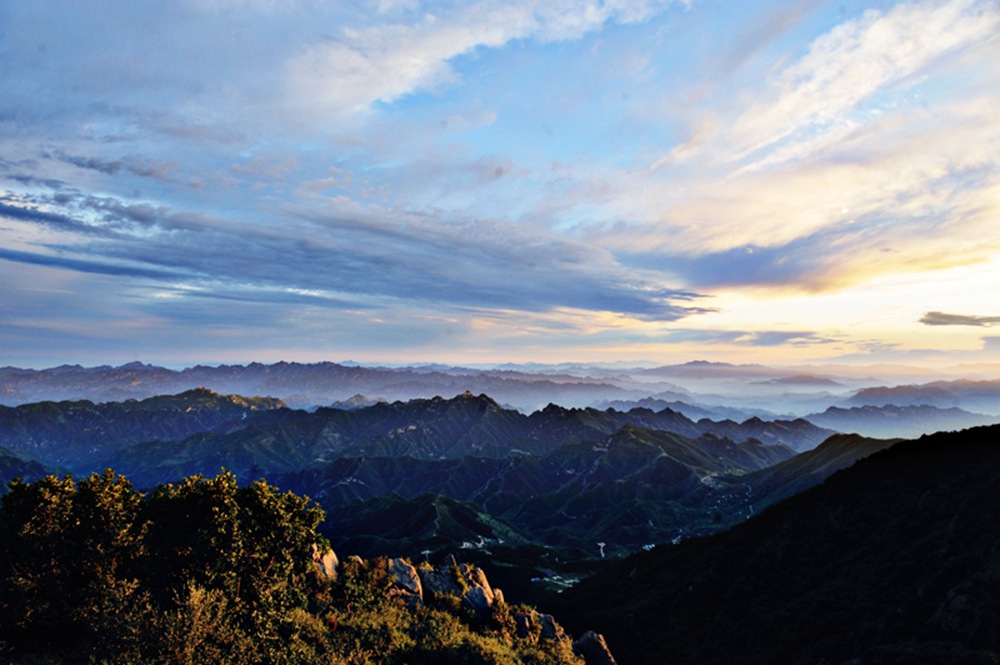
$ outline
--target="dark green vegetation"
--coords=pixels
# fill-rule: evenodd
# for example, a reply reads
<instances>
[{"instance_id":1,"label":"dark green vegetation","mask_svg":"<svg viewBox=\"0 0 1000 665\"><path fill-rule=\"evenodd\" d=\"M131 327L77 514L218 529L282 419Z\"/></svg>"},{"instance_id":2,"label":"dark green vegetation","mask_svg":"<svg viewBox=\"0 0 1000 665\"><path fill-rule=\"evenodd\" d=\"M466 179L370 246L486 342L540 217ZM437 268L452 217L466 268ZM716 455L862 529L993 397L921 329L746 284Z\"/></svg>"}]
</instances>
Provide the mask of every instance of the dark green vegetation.
<instances>
[{"instance_id":1,"label":"dark green vegetation","mask_svg":"<svg viewBox=\"0 0 1000 665\"><path fill-rule=\"evenodd\" d=\"M830 477L823 484L787 500L727 532L642 553L617 562L564 594L550 606L569 627L585 625L601 632L622 665L671 663L704 665L854 663L866 665L1000 663L1000 425L903 441Z\"/></svg>"},{"instance_id":2,"label":"dark green vegetation","mask_svg":"<svg viewBox=\"0 0 1000 665\"><path fill-rule=\"evenodd\" d=\"M645 544L671 538L694 528L691 517L701 510L724 477L766 467L792 455L787 448L751 442L740 444L708 437L695 441L679 435L628 426L595 442L563 444L545 456L518 454L502 460L474 457L440 460L415 459L410 457L346 457L319 468L271 478L282 486L296 487L330 507L332 522L337 523L343 507L395 493L409 500L432 492L475 504L480 509L515 526L522 534L550 545L589 551L592 556L598 554L596 542L605 541L608 553L640 548ZM475 540L474 532L461 540Z\"/></svg>"},{"instance_id":3,"label":"dark green vegetation","mask_svg":"<svg viewBox=\"0 0 1000 665\"><path fill-rule=\"evenodd\" d=\"M314 561L314 552L322 552L326 542L314 531L323 516L308 500L260 482L239 488L233 474L192 478L145 493L137 492L125 478L109 472L78 481L49 475L31 484L14 482L0 505L0 658L9 663L312 663L531 663L542 664L580 663L567 639L546 638L533 610L510 607L500 598L474 612L452 595L423 594L425 602L405 604L388 560L346 561L332 579ZM475 578L468 567L457 569L453 579Z\"/></svg>"},{"instance_id":4,"label":"dark green vegetation","mask_svg":"<svg viewBox=\"0 0 1000 665\"><path fill-rule=\"evenodd\" d=\"M50 474L59 472L59 470L31 459L27 459L5 448L0 447L0 479L8 479L19 478L27 480L34 480ZM5 485L0 488L0 495L4 494L7 489Z\"/></svg>"}]
</instances>

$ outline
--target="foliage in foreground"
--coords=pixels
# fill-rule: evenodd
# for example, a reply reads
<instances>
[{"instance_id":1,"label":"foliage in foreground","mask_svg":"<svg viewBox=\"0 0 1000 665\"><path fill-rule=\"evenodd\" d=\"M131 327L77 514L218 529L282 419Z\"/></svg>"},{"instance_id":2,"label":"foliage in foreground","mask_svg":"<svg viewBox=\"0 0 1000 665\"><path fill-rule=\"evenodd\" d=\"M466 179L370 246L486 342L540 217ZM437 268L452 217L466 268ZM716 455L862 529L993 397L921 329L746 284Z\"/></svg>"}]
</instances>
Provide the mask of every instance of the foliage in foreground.
<instances>
[{"instance_id":1,"label":"foliage in foreground","mask_svg":"<svg viewBox=\"0 0 1000 665\"><path fill-rule=\"evenodd\" d=\"M313 564L313 548L327 545L315 531L323 512L293 493L281 493L261 480L243 488L226 472L212 479L194 476L176 485L164 485L147 494L136 491L126 479L109 471L80 480L48 476L33 483L12 482L0 505L0 657L11 663L358 663L526 663L549 664L579 662L566 641L517 638L511 608L498 601L486 617L465 610L450 597L412 610L393 598L385 560L346 562L332 581Z\"/></svg>"}]
</instances>

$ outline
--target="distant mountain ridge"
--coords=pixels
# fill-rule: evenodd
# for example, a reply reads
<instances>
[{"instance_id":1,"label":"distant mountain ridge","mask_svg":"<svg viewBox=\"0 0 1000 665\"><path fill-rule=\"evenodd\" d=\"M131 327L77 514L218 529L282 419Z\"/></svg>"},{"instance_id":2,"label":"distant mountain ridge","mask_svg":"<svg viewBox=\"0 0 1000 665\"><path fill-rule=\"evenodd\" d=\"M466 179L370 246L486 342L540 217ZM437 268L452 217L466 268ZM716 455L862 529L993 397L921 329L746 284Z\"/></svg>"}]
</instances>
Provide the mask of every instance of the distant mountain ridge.
<instances>
[{"instance_id":1,"label":"distant mountain ridge","mask_svg":"<svg viewBox=\"0 0 1000 665\"><path fill-rule=\"evenodd\" d=\"M928 405L944 409L951 408L974 408L990 415L1000 415L1000 379L990 380L963 380L937 381L925 384L888 387L873 387L859 391L847 401L847 406L915 406Z\"/></svg>"},{"instance_id":2,"label":"distant mountain ridge","mask_svg":"<svg viewBox=\"0 0 1000 665\"><path fill-rule=\"evenodd\" d=\"M918 437L923 434L941 431L964 429L1000 422L1000 415L993 416L965 411L956 407L944 408L923 404L916 406L897 406L892 403L879 406L869 405L845 408L839 407L830 407L822 413L810 414L803 418L819 426L843 432L852 432L875 437Z\"/></svg>"},{"instance_id":3,"label":"distant mountain ridge","mask_svg":"<svg viewBox=\"0 0 1000 665\"><path fill-rule=\"evenodd\" d=\"M221 395L202 387L175 395L159 396L145 399L95 404L89 401L40 402L13 407L0 406L0 444L22 456L87 472L87 467L116 451L147 440L176 441L197 433L218 432L245 427L264 418L268 412L289 409L281 400L265 397L246 398L232 395Z\"/></svg>"},{"instance_id":4,"label":"distant mountain ridge","mask_svg":"<svg viewBox=\"0 0 1000 665\"><path fill-rule=\"evenodd\" d=\"M792 418L828 408L873 405L954 407L1000 416L1000 381L939 380L927 384L890 388L894 377L934 376L911 368L873 367L871 376L858 368L764 366L696 361L656 367L627 365L575 364L551 365L529 364L476 368L431 364L400 367L366 366L349 362L278 362L189 367L175 370L134 361L120 366L85 367L70 364L41 370L0 367L0 404L13 405L45 401L121 401L177 393L203 386L221 394L272 395L294 408L312 409L326 404L355 408L362 395L389 402L462 393L489 394L500 403L530 414L551 402L571 407L616 406L656 399L692 418ZM880 371L891 372L882 379L874 376Z\"/></svg>"},{"instance_id":5,"label":"distant mountain ridge","mask_svg":"<svg viewBox=\"0 0 1000 665\"><path fill-rule=\"evenodd\" d=\"M440 394L456 394L468 390L492 395L501 401L524 406L553 401L583 405L599 399L628 394L621 387L598 379L565 375L535 375L524 373L464 369L363 367L330 362L308 363L280 362L271 364L253 363L242 365L197 366L176 370L134 362L119 366L84 367L77 365L66 365L43 370L33 370L8 367L0 368L0 402L13 405L48 400L122 401L176 393L202 386L224 394L279 395L286 403L302 408L346 400L359 393L377 395L393 400Z\"/></svg>"}]
</instances>

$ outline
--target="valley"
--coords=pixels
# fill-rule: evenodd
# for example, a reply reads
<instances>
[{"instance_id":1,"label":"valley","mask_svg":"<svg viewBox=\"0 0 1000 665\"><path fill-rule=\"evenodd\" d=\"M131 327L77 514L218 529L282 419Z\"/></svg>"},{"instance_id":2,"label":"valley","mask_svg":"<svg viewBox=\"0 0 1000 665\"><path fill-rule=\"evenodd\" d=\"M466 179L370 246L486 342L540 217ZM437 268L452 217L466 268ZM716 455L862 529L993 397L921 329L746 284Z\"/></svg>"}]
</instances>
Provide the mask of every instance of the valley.
<instances>
[{"instance_id":1,"label":"valley","mask_svg":"<svg viewBox=\"0 0 1000 665\"><path fill-rule=\"evenodd\" d=\"M982 417L952 406L834 406L804 417L764 417L724 407L657 398L604 400L603 407L547 405L529 413L504 405L488 395L464 391L452 397L415 397L391 402L354 396L330 406L294 408L280 397L249 397L197 387L177 393L113 401L70 400L34 402L0 407L0 472L4 483L18 477L31 482L51 474L84 477L110 468L128 478L135 487L149 491L225 472L243 486L258 481L309 498L326 516L316 528L341 556L398 557L433 565L450 557L483 570L511 601L539 604L564 620L578 635L593 628L606 635L622 664L662 662L632 617L637 610L652 617L668 610L656 598L682 593L667 585L705 578L720 586L728 573L759 577L764 573L730 562L710 563L717 549L752 562L743 534L765 543L782 530L773 521L828 487L828 479L859 476L857 462L898 449L915 449L912 432L936 422L971 423ZM698 649L690 662L739 662L716 632L697 638L719 644L718 661ZM856 422L888 435L890 422L900 423L898 436L868 437L851 431ZM996 429L980 427L967 435L981 447L996 436ZM872 517L854 518L842 519L868 524L856 538L871 538L879 528ZM782 544L776 565L789 557L798 564L798 545ZM919 438L921 450L952 435ZM886 469L885 482L897 482L895 470ZM648 583L633 585L638 570ZM673 610L661 620L676 622ZM838 537L825 525L824 537Z\"/></svg>"}]
</instances>

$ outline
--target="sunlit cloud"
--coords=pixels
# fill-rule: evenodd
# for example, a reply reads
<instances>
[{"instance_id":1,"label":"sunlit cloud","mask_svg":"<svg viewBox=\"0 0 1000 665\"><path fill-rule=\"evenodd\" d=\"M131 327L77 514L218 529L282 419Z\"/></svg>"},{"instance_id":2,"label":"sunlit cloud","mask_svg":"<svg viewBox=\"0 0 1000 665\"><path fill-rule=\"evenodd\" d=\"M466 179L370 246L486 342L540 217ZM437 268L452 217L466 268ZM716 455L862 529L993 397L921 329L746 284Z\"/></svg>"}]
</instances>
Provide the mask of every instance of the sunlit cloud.
<instances>
[{"instance_id":1,"label":"sunlit cloud","mask_svg":"<svg viewBox=\"0 0 1000 665\"><path fill-rule=\"evenodd\" d=\"M6 289L3 317L6 347L69 349L73 327L113 326L116 344L100 344L92 334L81 347L181 354L207 340L199 358L253 359L253 350L299 345L337 356L419 356L521 359L589 357L828 360L908 359L938 362L995 351L980 335L995 317L948 312L977 312L976 295L1000 289L1000 6L989 0L931 0L853 6L821 0L736 5L648 0L597 2L372 0L356 4L266 0L188 0L178 3L77 5L44 1L0 4L0 25L22 26L5 34L0 69L0 274Z\"/></svg>"},{"instance_id":2,"label":"sunlit cloud","mask_svg":"<svg viewBox=\"0 0 1000 665\"><path fill-rule=\"evenodd\" d=\"M1000 249L1000 237L995 230L1000 177L1000 121L994 112L996 96L977 96L958 103L937 103L932 110L916 105L871 118L865 125L851 128L835 143L814 154L758 170L743 171L702 182L689 192L646 195L648 213L660 219L600 238L639 265L666 264L703 287L714 284L768 284L812 289L839 288L864 281L874 275L902 270L932 270L993 257ZM987 59L988 50L977 63L992 81L1000 80L995 62Z\"/></svg>"},{"instance_id":3,"label":"sunlit cloud","mask_svg":"<svg viewBox=\"0 0 1000 665\"><path fill-rule=\"evenodd\" d=\"M900 3L886 12L871 8L857 19L845 22L814 41L806 55L778 72L770 78L761 99L752 103L722 133L720 146L733 162L753 158L761 166L802 154L801 150L790 153L780 150L761 157L761 152L787 140L802 141L814 151L818 147L831 144L844 133L836 128L839 123L850 123L859 106L887 87L916 75L928 66L955 51L995 37L1000 21L1000 12L994 3L974 0L935 2ZM677 149L689 157L696 154L692 145L683 145Z\"/></svg>"}]
</instances>

